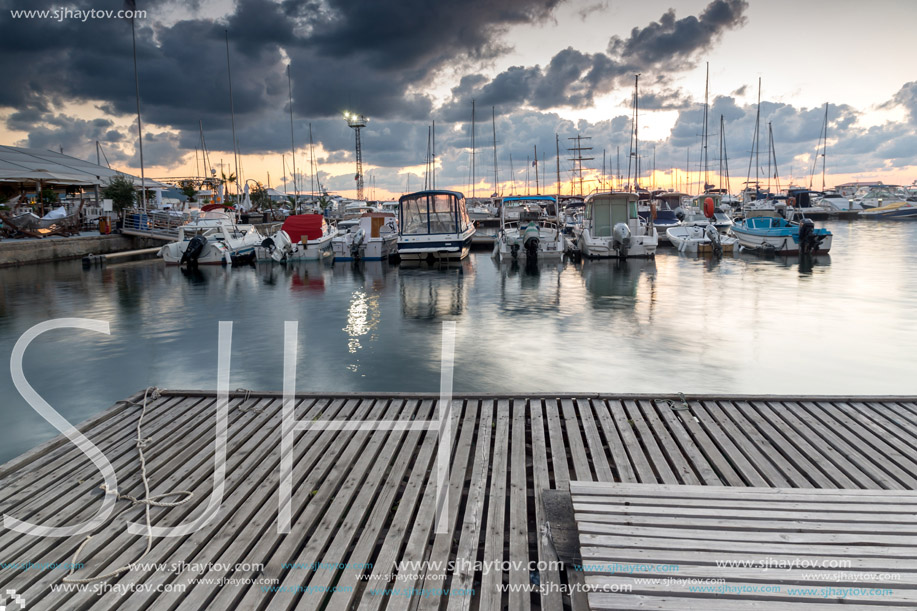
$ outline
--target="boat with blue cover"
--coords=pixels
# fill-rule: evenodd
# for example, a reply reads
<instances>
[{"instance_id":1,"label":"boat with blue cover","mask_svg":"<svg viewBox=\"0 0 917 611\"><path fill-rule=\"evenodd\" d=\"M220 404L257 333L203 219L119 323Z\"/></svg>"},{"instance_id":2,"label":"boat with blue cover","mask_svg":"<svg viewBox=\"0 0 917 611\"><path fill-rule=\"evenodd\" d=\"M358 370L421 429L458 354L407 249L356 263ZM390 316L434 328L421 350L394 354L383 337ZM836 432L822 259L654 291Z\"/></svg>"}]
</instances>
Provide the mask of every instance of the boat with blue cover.
<instances>
[{"instance_id":1,"label":"boat with blue cover","mask_svg":"<svg viewBox=\"0 0 917 611\"><path fill-rule=\"evenodd\" d=\"M798 223L790 222L779 216L772 217L756 217L746 218L735 224L729 231L736 237L743 248L779 254L825 254L831 249L832 233L827 229L815 227L812 219L804 219Z\"/></svg>"}]
</instances>

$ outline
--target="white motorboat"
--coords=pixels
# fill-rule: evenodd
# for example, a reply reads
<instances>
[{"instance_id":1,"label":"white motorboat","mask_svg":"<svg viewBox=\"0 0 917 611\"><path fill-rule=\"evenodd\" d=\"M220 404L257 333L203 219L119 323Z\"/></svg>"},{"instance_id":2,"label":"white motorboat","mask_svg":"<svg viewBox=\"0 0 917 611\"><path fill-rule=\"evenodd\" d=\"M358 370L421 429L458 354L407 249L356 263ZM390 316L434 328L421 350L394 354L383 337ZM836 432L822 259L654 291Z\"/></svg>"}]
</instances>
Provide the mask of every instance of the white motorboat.
<instances>
[{"instance_id":1,"label":"white motorboat","mask_svg":"<svg viewBox=\"0 0 917 611\"><path fill-rule=\"evenodd\" d=\"M332 239L337 234L337 230L326 222L322 214L304 214L288 216L284 222L281 229L271 236L263 241L256 250L258 261L273 260L279 262L317 260L332 256Z\"/></svg>"},{"instance_id":2,"label":"white motorboat","mask_svg":"<svg viewBox=\"0 0 917 611\"><path fill-rule=\"evenodd\" d=\"M530 260L536 260L540 258L559 258L563 256L566 243L562 229L556 221L544 219L540 212L531 212L523 213L519 220L506 222L504 215L505 207L501 213L501 227L494 244L493 256L509 260L525 259Z\"/></svg>"},{"instance_id":3,"label":"white motorboat","mask_svg":"<svg viewBox=\"0 0 917 611\"><path fill-rule=\"evenodd\" d=\"M721 234L713 224L708 223L707 225L696 225L672 227L667 230L667 235L671 243L676 247L678 251L690 254L704 254L711 253L717 255L733 252L737 239L731 236Z\"/></svg>"},{"instance_id":4,"label":"white motorboat","mask_svg":"<svg viewBox=\"0 0 917 611\"><path fill-rule=\"evenodd\" d=\"M178 240L162 247L158 253L168 265L231 264L245 258L254 258L254 249L263 242L263 237L253 225L237 225L225 211L210 210L201 213L197 220L179 227Z\"/></svg>"},{"instance_id":5,"label":"white motorboat","mask_svg":"<svg viewBox=\"0 0 917 611\"><path fill-rule=\"evenodd\" d=\"M377 212L366 213L358 219L356 224L352 225L345 231L340 231L331 241L333 253L336 261L352 261L356 260L371 261L377 261L386 260L395 255L398 249L398 237L396 217L391 213Z\"/></svg>"},{"instance_id":6,"label":"white motorboat","mask_svg":"<svg viewBox=\"0 0 917 611\"><path fill-rule=\"evenodd\" d=\"M655 255L658 244L658 234L655 228L639 215L637 209L637 197L636 193L609 192L592 194L586 198L586 206L582 229L577 240L577 245L583 256L590 258L614 258L651 257Z\"/></svg>"},{"instance_id":7,"label":"white motorboat","mask_svg":"<svg viewBox=\"0 0 917 611\"><path fill-rule=\"evenodd\" d=\"M399 201L398 238L398 254L402 260L464 259L469 252L475 228L467 214L464 195L460 192L441 190L426 190L402 196Z\"/></svg>"}]
</instances>

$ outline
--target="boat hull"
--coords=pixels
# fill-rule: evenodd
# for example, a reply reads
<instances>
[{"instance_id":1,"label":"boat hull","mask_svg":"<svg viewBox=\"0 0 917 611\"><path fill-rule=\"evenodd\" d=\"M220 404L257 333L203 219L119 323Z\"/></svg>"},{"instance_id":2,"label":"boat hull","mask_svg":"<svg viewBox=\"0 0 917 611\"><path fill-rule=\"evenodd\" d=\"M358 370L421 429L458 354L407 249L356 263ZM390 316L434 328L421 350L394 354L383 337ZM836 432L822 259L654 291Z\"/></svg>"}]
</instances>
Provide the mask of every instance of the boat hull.
<instances>
[{"instance_id":1,"label":"boat hull","mask_svg":"<svg viewBox=\"0 0 917 611\"><path fill-rule=\"evenodd\" d=\"M736 226L731 229L732 234L743 248L755 250L765 250L779 254L791 255L799 254L798 234L764 235L741 230ZM828 234L821 243L819 248L812 254L827 254L830 249L833 235Z\"/></svg>"},{"instance_id":2,"label":"boat hull","mask_svg":"<svg viewBox=\"0 0 917 611\"><path fill-rule=\"evenodd\" d=\"M462 260L469 254L472 241L475 232L473 228L460 235L444 236L400 236L397 244L398 256L403 260L411 261L434 260Z\"/></svg>"}]
</instances>

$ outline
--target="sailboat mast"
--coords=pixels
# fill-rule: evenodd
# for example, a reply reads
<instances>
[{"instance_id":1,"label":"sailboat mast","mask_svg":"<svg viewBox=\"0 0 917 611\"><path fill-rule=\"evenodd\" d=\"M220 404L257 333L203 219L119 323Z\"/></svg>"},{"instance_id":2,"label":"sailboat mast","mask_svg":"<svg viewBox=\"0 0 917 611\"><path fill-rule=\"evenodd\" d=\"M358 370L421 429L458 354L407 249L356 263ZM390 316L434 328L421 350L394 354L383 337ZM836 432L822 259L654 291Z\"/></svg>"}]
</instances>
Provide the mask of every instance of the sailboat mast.
<instances>
[{"instance_id":1,"label":"sailboat mast","mask_svg":"<svg viewBox=\"0 0 917 611\"><path fill-rule=\"evenodd\" d=\"M555 133L556 163L556 170L557 186L555 208L555 215L559 222L561 215L560 207L561 187L559 153L559 135Z\"/></svg>"},{"instance_id":2,"label":"sailboat mast","mask_svg":"<svg viewBox=\"0 0 917 611\"><path fill-rule=\"evenodd\" d=\"M509 159L511 171L511 194L515 196L515 178L512 157L512 156L510 152Z\"/></svg>"},{"instance_id":3,"label":"sailboat mast","mask_svg":"<svg viewBox=\"0 0 917 611\"><path fill-rule=\"evenodd\" d=\"M634 148L635 164L634 187L634 191L636 192L640 175L639 160L639 146L638 129L639 107L639 97L638 84L640 73L635 76L634 112Z\"/></svg>"},{"instance_id":4,"label":"sailboat mast","mask_svg":"<svg viewBox=\"0 0 917 611\"><path fill-rule=\"evenodd\" d=\"M291 152L293 171L294 210L295 213L298 205L298 189L296 172L295 155L294 130L293 113L292 87L291 82L291 69L289 63L287 67L288 77L289 106L291 137Z\"/></svg>"},{"instance_id":5,"label":"sailboat mast","mask_svg":"<svg viewBox=\"0 0 917 611\"><path fill-rule=\"evenodd\" d=\"M310 183L311 197L315 200L315 188L314 155L314 146L313 141L312 126L310 121L309 126L310 157Z\"/></svg>"},{"instance_id":6,"label":"sailboat mast","mask_svg":"<svg viewBox=\"0 0 917 611\"><path fill-rule=\"evenodd\" d=\"M147 208L147 202L145 186L145 179L143 153L142 138L142 126L140 104L139 75L137 68L135 25L134 17L132 15L131 21L133 56L135 79L135 86L137 115L138 137L138 144L140 161L141 179L141 198L143 211L146 212Z\"/></svg>"},{"instance_id":7,"label":"sailboat mast","mask_svg":"<svg viewBox=\"0 0 917 611\"><path fill-rule=\"evenodd\" d=\"M238 200L239 188L238 184L239 180L239 172L238 151L234 123L234 110L231 75L231 68L229 50L228 28L225 32L227 67L231 113L231 120L235 173L237 201ZM294 181L295 179L295 168L294 170ZM295 157L294 162L295 165Z\"/></svg>"},{"instance_id":8,"label":"sailboat mast","mask_svg":"<svg viewBox=\"0 0 917 611\"><path fill-rule=\"evenodd\" d=\"M757 192L757 184L759 180L759 142L760 138L759 136L760 114L761 92L761 79L759 76L758 101L756 115L755 151L756 189Z\"/></svg>"},{"instance_id":9,"label":"sailboat mast","mask_svg":"<svg viewBox=\"0 0 917 611\"><path fill-rule=\"evenodd\" d=\"M475 166L475 101L473 98L472 103L472 123L471 128L472 134L471 138L472 150L471 160L472 190L472 198L475 198L476 181Z\"/></svg>"},{"instance_id":10,"label":"sailboat mast","mask_svg":"<svg viewBox=\"0 0 917 611\"><path fill-rule=\"evenodd\" d=\"M435 120L433 120L431 129L432 143L431 147L432 147L431 153L432 157L431 171L432 179L432 187L435 191L435 172L436 166L435 157Z\"/></svg>"},{"instance_id":11,"label":"sailboat mast","mask_svg":"<svg viewBox=\"0 0 917 611\"><path fill-rule=\"evenodd\" d=\"M537 145L534 145L534 158L533 162L535 169L536 195L540 193L539 176L538 160L537 151Z\"/></svg>"},{"instance_id":12,"label":"sailboat mast","mask_svg":"<svg viewBox=\"0 0 917 611\"><path fill-rule=\"evenodd\" d=\"M706 67L705 101L704 105L703 122L703 153L704 175L704 187L703 191L706 192L709 181L708 146L708 129L709 87L709 62L707 62Z\"/></svg>"},{"instance_id":13,"label":"sailboat mast","mask_svg":"<svg viewBox=\"0 0 917 611\"><path fill-rule=\"evenodd\" d=\"M498 181L497 156L496 138L495 121L495 108L496 107L492 106L492 119L493 141L494 172L494 185L493 192L496 196L498 193L498 187L497 189Z\"/></svg>"},{"instance_id":14,"label":"sailboat mast","mask_svg":"<svg viewBox=\"0 0 917 611\"><path fill-rule=\"evenodd\" d=\"M826 155L827 139L828 117L828 104L826 101L825 108L824 131L823 135L822 166L822 192L826 191L825 190L826 184L825 180L826 166Z\"/></svg>"}]
</instances>

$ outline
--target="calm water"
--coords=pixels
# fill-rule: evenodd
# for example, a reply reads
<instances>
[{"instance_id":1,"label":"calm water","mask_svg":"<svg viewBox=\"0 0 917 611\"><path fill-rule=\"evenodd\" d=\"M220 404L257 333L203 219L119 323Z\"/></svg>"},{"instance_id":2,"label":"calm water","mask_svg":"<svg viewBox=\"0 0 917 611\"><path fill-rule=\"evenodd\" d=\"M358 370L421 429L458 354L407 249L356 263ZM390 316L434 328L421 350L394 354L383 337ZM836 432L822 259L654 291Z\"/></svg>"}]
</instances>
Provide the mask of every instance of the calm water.
<instances>
[{"instance_id":1,"label":"calm water","mask_svg":"<svg viewBox=\"0 0 917 611\"><path fill-rule=\"evenodd\" d=\"M477 252L461 265L443 270L367 263L357 269L348 264L185 271L152 261L83 270L79 262L0 270L0 418L0 462L22 453L56 434L16 393L7 364L15 341L32 325L61 316L108 320L112 335L66 330L49 332L32 343L25 359L26 374L37 392L74 424L149 385L183 389L216 388L218 320L234 321L231 388L282 389L284 320L299 320L299 390L438 391L441 321L457 322L455 391L545 391L917 394L914 360L917 343L917 224L828 223L835 236L831 255L802 270L795 259L764 259L743 255L715 262L662 251L653 262L592 261L541 266L536 271L496 265L487 252Z\"/></svg>"}]
</instances>

